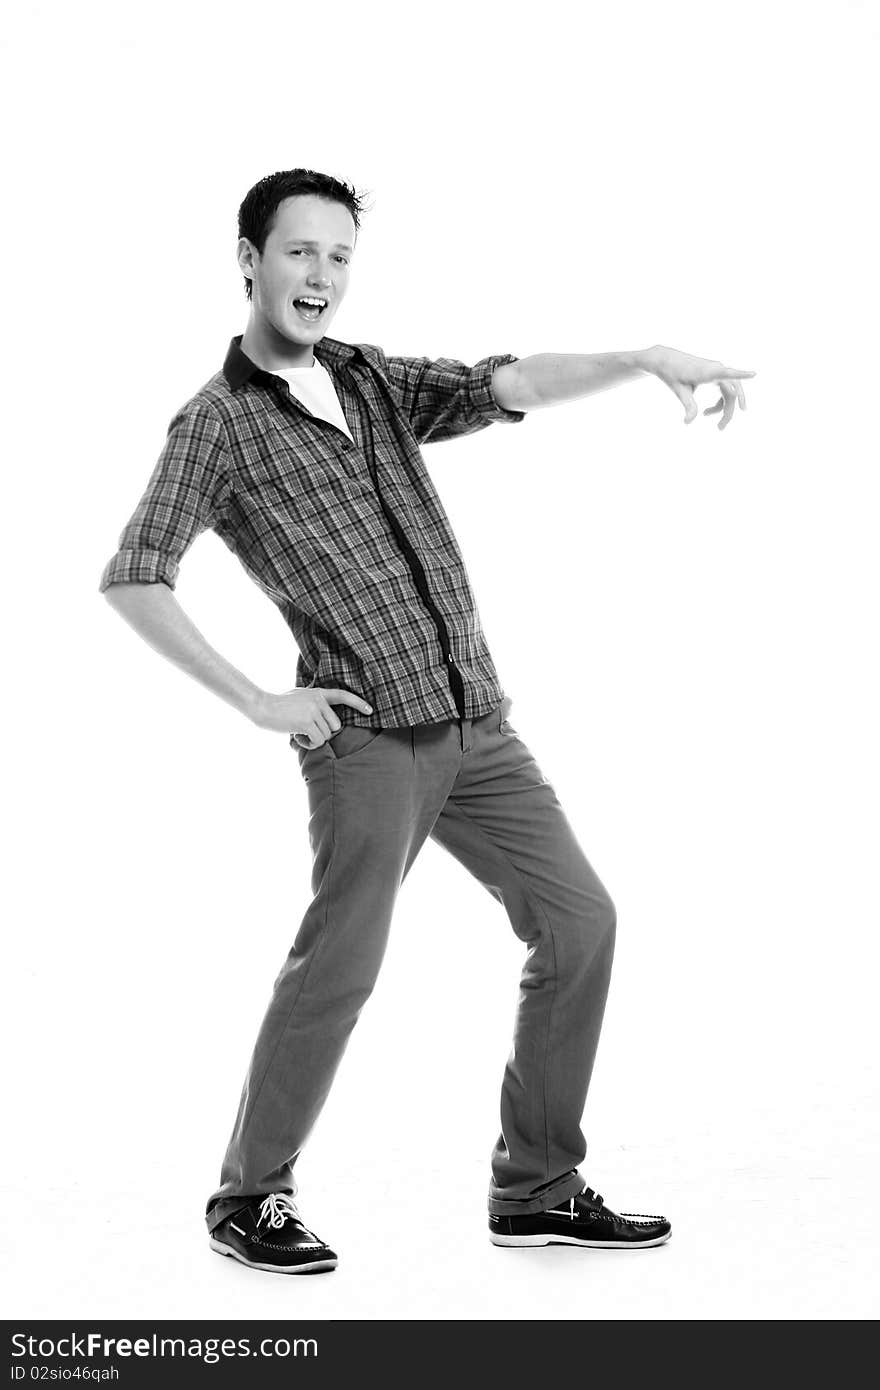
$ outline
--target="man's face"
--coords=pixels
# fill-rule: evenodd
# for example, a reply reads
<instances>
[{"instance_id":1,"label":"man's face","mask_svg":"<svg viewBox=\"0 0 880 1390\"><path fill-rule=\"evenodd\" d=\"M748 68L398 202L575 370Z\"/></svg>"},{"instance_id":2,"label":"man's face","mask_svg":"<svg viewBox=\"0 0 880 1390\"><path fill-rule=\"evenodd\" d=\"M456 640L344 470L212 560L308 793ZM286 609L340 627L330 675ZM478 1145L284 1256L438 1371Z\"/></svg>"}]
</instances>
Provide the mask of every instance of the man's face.
<instances>
[{"instance_id":1,"label":"man's face","mask_svg":"<svg viewBox=\"0 0 880 1390\"><path fill-rule=\"evenodd\" d=\"M252 275L252 310L287 340L308 348L324 336L347 289L352 256L355 243L355 223L348 209L342 204L310 195L297 195L285 200L279 207L261 258L244 237L239 244L240 266ZM325 300L326 306L321 311L298 302L303 296Z\"/></svg>"}]
</instances>

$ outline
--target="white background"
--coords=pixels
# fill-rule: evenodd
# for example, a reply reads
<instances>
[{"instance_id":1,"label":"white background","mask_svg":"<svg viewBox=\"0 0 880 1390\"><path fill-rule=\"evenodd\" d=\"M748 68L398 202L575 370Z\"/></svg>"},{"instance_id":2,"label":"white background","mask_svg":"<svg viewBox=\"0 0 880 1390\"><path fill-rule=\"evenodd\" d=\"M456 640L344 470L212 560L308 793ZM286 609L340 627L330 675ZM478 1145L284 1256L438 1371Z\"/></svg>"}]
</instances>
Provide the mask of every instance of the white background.
<instances>
[{"instance_id":1,"label":"white background","mask_svg":"<svg viewBox=\"0 0 880 1390\"><path fill-rule=\"evenodd\" d=\"M844 1318L875 1316L878 763L875 138L878 14L867 3L573 4L348 5L34 5L5 22L2 45L7 318L3 334L6 804L4 1306L14 1317L571 1319ZM157 458L171 414L219 367L248 310L235 256L238 204L259 177L298 164L337 174L370 193L347 296L331 335L470 362L492 352L603 352L661 343L758 372L728 429L702 414L687 428L676 396L650 377L425 451L460 542L515 725L550 779L620 915L614 972L585 1119L585 1178L617 1209L667 1213L673 1239L653 1251L497 1250L487 1240L485 1200L522 953L500 906L431 842L401 891L386 962L297 1172L305 1219L341 1253L334 1275L294 1280L252 1272L209 1251L204 1223L257 1028L308 898L307 803L295 753L157 656L100 598L97 582ZM292 687L297 651L279 615L212 532L185 556L176 595L211 644L267 690Z\"/></svg>"}]
</instances>

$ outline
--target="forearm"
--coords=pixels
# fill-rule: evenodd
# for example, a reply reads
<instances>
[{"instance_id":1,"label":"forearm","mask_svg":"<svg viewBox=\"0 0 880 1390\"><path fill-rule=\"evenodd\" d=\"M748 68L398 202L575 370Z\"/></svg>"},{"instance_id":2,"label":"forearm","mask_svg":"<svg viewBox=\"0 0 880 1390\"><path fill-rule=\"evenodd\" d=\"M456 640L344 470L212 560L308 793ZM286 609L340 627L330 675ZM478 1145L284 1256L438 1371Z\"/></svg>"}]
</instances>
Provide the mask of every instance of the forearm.
<instances>
[{"instance_id":1,"label":"forearm","mask_svg":"<svg viewBox=\"0 0 880 1390\"><path fill-rule=\"evenodd\" d=\"M184 611L168 584L154 583L112 583L105 591L107 600L151 647L219 697L247 716L252 717L263 692L213 648L209 644Z\"/></svg>"},{"instance_id":2,"label":"forearm","mask_svg":"<svg viewBox=\"0 0 880 1390\"><path fill-rule=\"evenodd\" d=\"M593 394L649 373L643 365L645 349L591 354L566 354L542 353L529 356L499 367L493 375L493 390L500 404L507 409L527 411Z\"/></svg>"}]
</instances>

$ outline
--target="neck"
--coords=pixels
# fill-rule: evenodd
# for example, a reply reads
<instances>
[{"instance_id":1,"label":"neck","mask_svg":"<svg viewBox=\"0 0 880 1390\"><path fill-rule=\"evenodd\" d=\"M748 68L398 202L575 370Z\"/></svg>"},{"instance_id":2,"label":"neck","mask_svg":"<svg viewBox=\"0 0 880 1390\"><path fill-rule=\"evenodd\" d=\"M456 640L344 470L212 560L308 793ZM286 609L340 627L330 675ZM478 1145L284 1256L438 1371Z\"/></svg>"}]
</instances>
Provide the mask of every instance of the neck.
<instances>
[{"instance_id":1,"label":"neck","mask_svg":"<svg viewBox=\"0 0 880 1390\"><path fill-rule=\"evenodd\" d=\"M256 316L253 309L242 337L240 348L257 366L267 371L289 368L303 368L312 367L314 360L312 344L298 344L283 336L266 320Z\"/></svg>"}]
</instances>

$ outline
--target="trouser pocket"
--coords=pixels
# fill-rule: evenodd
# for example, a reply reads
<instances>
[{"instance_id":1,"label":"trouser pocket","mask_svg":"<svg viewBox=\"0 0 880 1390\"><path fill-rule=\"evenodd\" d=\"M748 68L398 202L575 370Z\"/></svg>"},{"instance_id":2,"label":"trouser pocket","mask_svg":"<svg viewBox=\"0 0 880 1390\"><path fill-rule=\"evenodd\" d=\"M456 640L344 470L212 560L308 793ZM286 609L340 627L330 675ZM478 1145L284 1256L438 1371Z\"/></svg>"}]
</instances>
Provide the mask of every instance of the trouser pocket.
<instances>
[{"instance_id":1,"label":"trouser pocket","mask_svg":"<svg viewBox=\"0 0 880 1390\"><path fill-rule=\"evenodd\" d=\"M497 708L498 720L498 730L502 733L513 733L515 732L509 722L509 714L512 707L512 699L509 695L505 695Z\"/></svg>"},{"instance_id":2,"label":"trouser pocket","mask_svg":"<svg viewBox=\"0 0 880 1390\"><path fill-rule=\"evenodd\" d=\"M380 737L383 730L349 724L344 726L327 741L327 747L331 757L338 761L347 759L362 752Z\"/></svg>"}]
</instances>

